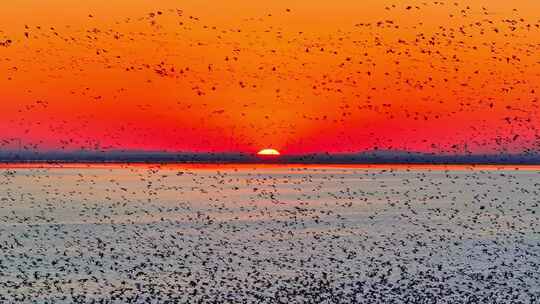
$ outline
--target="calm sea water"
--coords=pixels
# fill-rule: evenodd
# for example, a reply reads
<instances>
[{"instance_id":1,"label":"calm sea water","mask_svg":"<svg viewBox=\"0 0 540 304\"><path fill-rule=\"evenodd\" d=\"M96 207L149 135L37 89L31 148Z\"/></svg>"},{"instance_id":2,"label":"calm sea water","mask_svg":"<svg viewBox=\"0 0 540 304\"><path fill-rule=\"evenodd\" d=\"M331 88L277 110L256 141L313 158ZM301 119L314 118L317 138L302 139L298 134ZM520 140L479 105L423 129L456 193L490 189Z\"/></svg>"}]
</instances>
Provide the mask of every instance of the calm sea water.
<instances>
[{"instance_id":1,"label":"calm sea water","mask_svg":"<svg viewBox=\"0 0 540 304\"><path fill-rule=\"evenodd\" d=\"M7 302L71 303L76 302L133 303L194 302L307 303L311 302L344 303L359 301L374 303L454 303L539 303L540 291L540 167L452 166L320 166L272 165L58 165L30 165L4 165L0 171L0 300Z\"/></svg>"}]
</instances>

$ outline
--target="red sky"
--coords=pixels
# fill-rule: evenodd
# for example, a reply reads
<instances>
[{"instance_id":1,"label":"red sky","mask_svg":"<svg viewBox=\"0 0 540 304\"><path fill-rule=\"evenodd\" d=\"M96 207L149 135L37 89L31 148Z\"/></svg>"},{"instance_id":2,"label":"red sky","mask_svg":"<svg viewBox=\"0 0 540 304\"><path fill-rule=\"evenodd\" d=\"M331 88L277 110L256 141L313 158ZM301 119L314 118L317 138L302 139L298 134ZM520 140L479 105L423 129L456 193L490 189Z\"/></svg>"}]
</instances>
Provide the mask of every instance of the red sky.
<instances>
[{"instance_id":1,"label":"red sky","mask_svg":"<svg viewBox=\"0 0 540 304\"><path fill-rule=\"evenodd\" d=\"M374 148L445 152L539 151L540 33L540 3L536 1L433 1L293 1L278 0L270 3L253 1L86 1L82 4L64 0L21 0L1 4L0 43L0 149L14 149L18 137L29 150L69 149L135 149L201 151L254 151L271 146L285 153L361 151Z\"/></svg>"}]
</instances>

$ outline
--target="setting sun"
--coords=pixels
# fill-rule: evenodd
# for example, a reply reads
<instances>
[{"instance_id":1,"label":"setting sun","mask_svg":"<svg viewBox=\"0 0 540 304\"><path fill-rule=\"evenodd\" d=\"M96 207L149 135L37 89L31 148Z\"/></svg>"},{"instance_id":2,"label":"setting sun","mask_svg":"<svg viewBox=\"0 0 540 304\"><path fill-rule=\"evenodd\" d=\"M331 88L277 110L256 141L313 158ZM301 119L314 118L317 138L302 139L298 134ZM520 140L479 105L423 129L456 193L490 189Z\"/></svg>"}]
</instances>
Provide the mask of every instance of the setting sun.
<instances>
[{"instance_id":1,"label":"setting sun","mask_svg":"<svg viewBox=\"0 0 540 304\"><path fill-rule=\"evenodd\" d=\"M261 150L256 154L261 155L280 155L280 152L274 149L264 149L262 150Z\"/></svg>"}]
</instances>

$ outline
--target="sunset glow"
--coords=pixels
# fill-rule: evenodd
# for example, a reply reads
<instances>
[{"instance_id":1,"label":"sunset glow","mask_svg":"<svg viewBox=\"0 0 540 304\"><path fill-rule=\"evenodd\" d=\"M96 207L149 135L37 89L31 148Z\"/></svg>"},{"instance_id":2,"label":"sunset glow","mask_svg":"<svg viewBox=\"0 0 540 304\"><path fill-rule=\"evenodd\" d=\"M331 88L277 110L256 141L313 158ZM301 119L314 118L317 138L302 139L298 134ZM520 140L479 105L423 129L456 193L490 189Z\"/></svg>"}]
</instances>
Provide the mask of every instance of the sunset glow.
<instances>
[{"instance_id":1,"label":"sunset glow","mask_svg":"<svg viewBox=\"0 0 540 304\"><path fill-rule=\"evenodd\" d=\"M540 147L539 87L540 83L540 26L538 1L475 0L452 2L353 0L329 1L276 1L261 3L244 0L222 1L115 1L89 0L82 4L64 0L28 1L4 1L1 5L3 16L0 31L0 114L0 149L39 151L115 150L220 151L250 152L270 141L289 153L350 152L373 150L399 150L441 153L517 152L538 151Z\"/></svg>"}]
</instances>

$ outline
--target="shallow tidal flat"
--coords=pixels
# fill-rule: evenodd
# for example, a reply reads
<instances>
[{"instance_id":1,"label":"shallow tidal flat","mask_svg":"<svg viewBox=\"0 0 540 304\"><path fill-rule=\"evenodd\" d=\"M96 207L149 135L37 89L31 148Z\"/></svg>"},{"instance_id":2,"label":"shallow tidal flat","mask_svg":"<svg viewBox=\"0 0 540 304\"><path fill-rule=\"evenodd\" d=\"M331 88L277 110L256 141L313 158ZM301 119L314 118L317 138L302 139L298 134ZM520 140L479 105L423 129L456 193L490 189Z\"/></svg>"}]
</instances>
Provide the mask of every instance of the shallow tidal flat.
<instances>
[{"instance_id":1,"label":"shallow tidal flat","mask_svg":"<svg viewBox=\"0 0 540 304\"><path fill-rule=\"evenodd\" d=\"M451 166L320 166L256 165L111 165L5 165L0 170L0 302L5 303L374 303L540 303L540 167Z\"/></svg>"}]
</instances>

